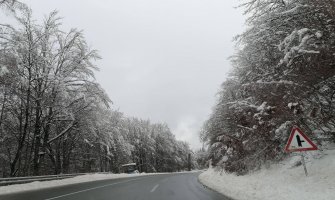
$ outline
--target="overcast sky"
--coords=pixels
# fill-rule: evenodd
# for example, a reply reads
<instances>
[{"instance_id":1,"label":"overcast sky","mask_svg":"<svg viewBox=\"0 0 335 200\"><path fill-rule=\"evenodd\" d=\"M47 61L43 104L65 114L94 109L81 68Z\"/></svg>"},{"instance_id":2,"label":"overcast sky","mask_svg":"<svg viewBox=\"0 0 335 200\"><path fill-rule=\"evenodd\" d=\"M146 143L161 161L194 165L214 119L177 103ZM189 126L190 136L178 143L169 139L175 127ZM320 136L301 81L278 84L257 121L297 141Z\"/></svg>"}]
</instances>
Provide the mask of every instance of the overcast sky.
<instances>
[{"instance_id":1,"label":"overcast sky","mask_svg":"<svg viewBox=\"0 0 335 200\"><path fill-rule=\"evenodd\" d=\"M166 122L178 139L187 141L193 149L201 147L199 139L199 130L202 124L208 117L214 104L220 85L225 79L231 67L227 58L234 53L234 45L232 38L244 30L244 17L240 9L233 8L239 4L239 0L21 0L33 9L33 15L38 20L51 11L58 10L60 15L63 19L63 26L65 30L73 27L83 30L89 44L100 52L102 59L96 63L100 69L96 74L97 80L107 92L114 103L113 108L118 109L128 116L134 116L145 119L149 119L153 122Z\"/></svg>"}]
</instances>

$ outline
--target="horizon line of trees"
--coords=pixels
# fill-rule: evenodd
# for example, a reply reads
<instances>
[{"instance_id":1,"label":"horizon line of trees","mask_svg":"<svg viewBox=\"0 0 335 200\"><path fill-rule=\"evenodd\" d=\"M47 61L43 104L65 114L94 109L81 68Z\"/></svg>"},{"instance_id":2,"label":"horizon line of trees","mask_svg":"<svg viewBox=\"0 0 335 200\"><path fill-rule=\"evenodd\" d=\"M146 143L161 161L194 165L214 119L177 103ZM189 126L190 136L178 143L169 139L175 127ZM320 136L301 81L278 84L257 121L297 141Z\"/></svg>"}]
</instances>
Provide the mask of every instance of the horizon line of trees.
<instances>
[{"instance_id":1,"label":"horizon line of trees","mask_svg":"<svg viewBox=\"0 0 335 200\"><path fill-rule=\"evenodd\" d=\"M111 171L116 173L120 172L120 164L134 162L138 164L140 172L169 172L185 170L189 167L188 156L193 153L187 143L177 140L166 124L152 123L148 120L125 117L123 113L110 108L111 101L94 77L94 71L98 69L93 62L100 58L96 50L89 48L81 31L73 29L67 32L61 30L61 21L56 12L52 12L40 25L32 19L32 12L26 5L14 0L0 0L0 9L6 9L15 21L12 25L0 22L0 177L6 177L85 172ZM192 162L193 168L197 165L193 158Z\"/></svg>"}]
</instances>

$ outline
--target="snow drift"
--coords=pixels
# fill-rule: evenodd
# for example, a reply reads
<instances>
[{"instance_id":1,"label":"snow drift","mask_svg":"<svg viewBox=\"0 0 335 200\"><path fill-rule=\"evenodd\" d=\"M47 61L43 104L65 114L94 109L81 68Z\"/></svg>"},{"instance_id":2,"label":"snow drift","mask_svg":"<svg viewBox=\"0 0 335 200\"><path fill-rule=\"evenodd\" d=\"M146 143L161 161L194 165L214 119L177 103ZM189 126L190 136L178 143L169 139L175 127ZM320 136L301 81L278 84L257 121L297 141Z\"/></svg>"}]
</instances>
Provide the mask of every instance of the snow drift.
<instances>
[{"instance_id":1,"label":"snow drift","mask_svg":"<svg viewBox=\"0 0 335 200\"><path fill-rule=\"evenodd\" d=\"M228 174L223 171L218 170L214 168L210 168L199 176L199 180L205 185L225 195L237 200L321 200L335 200L335 175L334 171L335 163L335 147L331 150L309 152L306 155L307 159L306 163L309 175L305 176L303 168L300 164L300 159L299 154L294 154L289 158L281 163L272 165L268 169L264 169L242 176L237 176L233 174Z\"/></svg>"}]
</instances>

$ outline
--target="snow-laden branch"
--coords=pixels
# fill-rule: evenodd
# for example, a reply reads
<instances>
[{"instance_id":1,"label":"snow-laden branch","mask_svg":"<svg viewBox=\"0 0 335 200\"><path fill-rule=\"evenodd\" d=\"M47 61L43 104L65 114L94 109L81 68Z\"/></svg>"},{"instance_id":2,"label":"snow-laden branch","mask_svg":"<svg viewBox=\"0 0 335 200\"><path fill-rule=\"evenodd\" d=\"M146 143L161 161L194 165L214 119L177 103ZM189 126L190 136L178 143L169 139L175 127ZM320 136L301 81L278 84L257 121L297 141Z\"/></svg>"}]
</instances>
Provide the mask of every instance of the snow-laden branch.
<instances>
[{"instance_id":1,"label":"snow-laden branch","mask_svg":"<svg viewBox=\"0 0 335 200\"><path fill-rule=\"evenodd\" d=\"M252 128L240 125L237 125L237 127L249 130L250 131L254 131L254 129Z\"/></svg>"},{"instance_id":2,"label":"snow-laden branch","mask_svg":"<svg viewBox=\"0 0 335 200\"><path fill-rule=\"evenodd\" d=\"M75 123L74 119L62 132L53 138L48 141L47 143L49 144L56 140L67 133L69 131L70 131L75 124Z\"/></svg>"},{"instance_id":3,"label":"snow-laden branch","mask_svg":"<svg viewBox=\"0 0 335 200\"><path fill-rule=\"evenodd\" d=\"M281 84L288 85L303 86L292 81L285 80L273 81L265 81L259 80L255 82L246 83L241 86L248 86L258 84L270 85L273 84Z\"/></svg>"}]
</instances>

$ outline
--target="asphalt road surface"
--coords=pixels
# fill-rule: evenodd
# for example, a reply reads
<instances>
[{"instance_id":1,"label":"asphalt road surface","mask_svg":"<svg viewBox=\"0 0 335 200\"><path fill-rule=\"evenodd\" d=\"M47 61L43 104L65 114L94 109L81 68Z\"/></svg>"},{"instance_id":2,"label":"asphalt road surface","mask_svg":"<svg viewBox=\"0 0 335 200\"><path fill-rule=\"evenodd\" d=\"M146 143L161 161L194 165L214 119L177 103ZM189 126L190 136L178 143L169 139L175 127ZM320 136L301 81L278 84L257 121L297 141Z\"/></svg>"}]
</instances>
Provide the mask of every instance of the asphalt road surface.
<instances>
[{"instance_id":1,"label":"asphalt road surface","mask_svg":"<svg viewBox=\"0 0 335 200\"><path fill-rule=\"evenodd\" d=\"M199 173L175 173L171 174L146 176L142 176L127 178L96 181L69 185L45 189L19 193L17 193L1 196L0 194L0 200L229 200L229 199L216 192L208 189L198 182L197 176L198 178Z\"/></svg>"}]
</instances>

